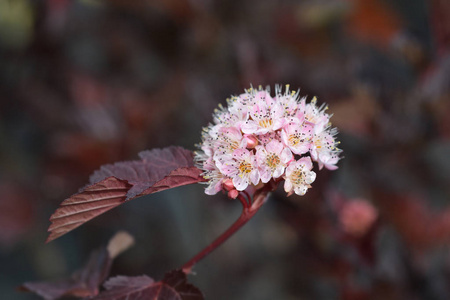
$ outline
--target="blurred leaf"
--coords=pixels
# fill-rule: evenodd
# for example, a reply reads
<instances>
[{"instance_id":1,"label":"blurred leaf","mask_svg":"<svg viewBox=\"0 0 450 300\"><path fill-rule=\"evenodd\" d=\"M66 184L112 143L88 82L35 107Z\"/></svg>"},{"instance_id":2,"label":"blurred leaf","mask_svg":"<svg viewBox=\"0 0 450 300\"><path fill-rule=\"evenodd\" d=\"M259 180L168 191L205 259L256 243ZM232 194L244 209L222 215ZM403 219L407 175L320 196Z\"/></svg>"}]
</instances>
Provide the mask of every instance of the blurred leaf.
<instances>
[{"instance_id":1,"label":"blurred leaf","mask_svg":"<svg viewBox=\"0 0 450 300\"><path fill-rule=\"evenodd\" d=\"M304 26L311 28L318 28L331 25L337 21L335 20L340 20L347 16L350 10L351 6L347 1L337 0L331 0L333 1L321 2L317 2L307 1L299 4L297 11L297 15L301 24Z\"/></svg>"},{"instance_id":2,"label":"blurred leaf","mask_svg":"<svg viewBox=\"0 0 450 300\"><path fill-rule=\"evenodd\" d=\"M449 16L450 8L450 2L446 0L432 0L430 4L430 20L435 37L436 47L439 52L444 52L449 50L450 42L450 20Z\"/></svg>"},{"instance_id":3,"label":"blurred leaf","mask_svg":"<svg viewBox=\"0 0 450 300\"><path fill-rule=\"evenodd\" d=\"M399 17L389 6L384 4L384 1L378 0L351 0L354 5L348 21L348 30L359 39L372 42L379 46L383 47L389 45L394 37L400 30L402 22Z\"/></svg>"},{"instance_id":4,"label":"blurred leaf","mask_svg":"<svg viewBox=\"0 0 450 300\"><path fill-rule=\"evenodd\" d=\"M332 119L333 125L339 128L340 131L355 135L364 136L370 134L372 124L379 114L380 108L376 100L366 89L359 87L360 88L355 88L351 97L345 100L335 104L332 108L333 117Z\"/></svg>"},{"instance_id":5,"label":"blurred leaf","mask_svg":"<svg viewBox=\"0 0 450 300\"><path fill-rule=\"evenodd\" d=\"M0 42L9 47L15 49L21 49L28 45L32 38L34 21L33 10L29 1L21 0L10 1L8 0L0 0Z\"/></svg>"},{"instance_id":6,"label":"blurred leaf","mask_svg":"<svg viewBox=\"0 0 450 300\"><path fill-rule=\"evenodd\" d=\"M191 151L178 147L171 147L141 152L139 155L142 160L122 162L103 166L90 177L91 185L83 188L76 194L63 201L60 206L50 218L52 222L48 230L50 234L47 243L74 229L95 217L127 201L137 197L180 186L205 181L200 175L202 171L193 165L193 156Z\"/></svg>"},{"instance_id":7,"label":"blurred leaf","mask_svg":"<svg viewBox=\"0 0 450 300\"><path fill-rule=\"evenodd\" d=\"M31 200L35 195L32 190L24 189L23 184L16 183L6 181L8 182L0 182L0 193L2 196L0 199L0 226L3 230L0 231L0 246L12 246L21 239L24 234L30 231L34 224L35 218L34 208Z\"/></svg>"},{"instance_id":8,"label":"blurred leaf","mask_svg":"<svg viewBox=\"0 0 450 300\"><path fill-rule=\"evenodd\" d=\"M128 233L120 232L110 240L108 247L103 247L92 252L88 261L84 267L72 273L71 277L54 281L26 282L19 289L23 291L33 292L48 300L57 299L64 296L71 296L84 297L97 295L99 291L99 286L102 284L109 274L113 259L119 254L129 248L134 242L132 237Z\"/></svg>"},{"instance_id":9,"label":"blurred leaf","mask_svg":"<svg viewBox=\"0 0 450 300\"><path fill-rule=\"evenodd\" d=\"M425 250L446 243L450 242L450 208L446 207L437 211L431 208L423 198L414 194L401 194L389 193L377 191L376 193L378 203L380 203L384 211L386 217L395 227L405 241L414 249Z\"/></svg>"},{"instance_id":10,"label":"blurred leaf","mask_svg":"<svg viewBox=\"0 0 450 300\"><path fill-rule=\"evenodd\" d=\"M133 277L121 276L114 277L108 280L103 286L107 289L91 300L134 300L141 299L164 300L200 300L205 299L199 289L187 282L185 273L180 270L175 270L166 274L163 280L156 282L151 278L145 275Z\"/></svg>"}]
</instances>

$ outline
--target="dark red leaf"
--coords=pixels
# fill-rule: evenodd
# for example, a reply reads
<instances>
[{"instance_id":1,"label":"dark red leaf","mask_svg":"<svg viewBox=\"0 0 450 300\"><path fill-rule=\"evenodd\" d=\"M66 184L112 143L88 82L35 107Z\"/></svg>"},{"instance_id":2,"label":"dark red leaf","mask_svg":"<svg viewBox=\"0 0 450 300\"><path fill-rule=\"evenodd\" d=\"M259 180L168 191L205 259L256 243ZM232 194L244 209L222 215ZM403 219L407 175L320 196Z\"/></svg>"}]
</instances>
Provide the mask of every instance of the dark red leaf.
<instances>
[{"instance_id":1,"label":"dark red leaf","mask_svg":"<svg viewBox=\"0 0 450 300\"><path fill-rule=\"evenodd\" d=\"M191 151L178 147L171 147L141 152L139 155L142 160L136 161L121 162L103 166L90 177L90 185L83 188L76 194L63 201L60 206L50 218L51 224L48 230L50 233L47 242L55 239L74 229L97 216L127 201L137 197L180 186L205 181L200 175L202 171L193 165L193 156Z\"/></svg>"},{"instance_id":2,"label":"dark red leaf","mask_svg":"<svg viewBox=\"0 0 450 300\"><path fill-rule=\"evenodd\" d=\"M99 287L105 280L109 274L112 262L116 256L130 247L134 242L133 238L126 232L118 232L110 241L107 247L100 248L92 252L88 261L84 267L76 271L68 278L52 281L30 282L24 283L19 289L23 291L33 292L48 300L58 299L63 296L68 296L85 297L98 295Z\"/></svg>"},{"instance_id":3,"label":"dark red leaf","mask_svg":"<svg viewBox=\"0 0 450 300\"><path fill-rule=\"evenodd\" d=\"M448 18L448 13L450 9L450 2L445 0L431 0L430 3L430 20L432 28L434 32L434 38L436 45L437 50L442 53L449 51L450 43L450 18Z\"/></svg>"},{"instance_id":4,"label":"dark red leaf","mask_svg":"<svg viewBox=\"0 0 450 300\"><path fill-rule=\"evenodd\" d=\"M180 168L189 168L194 167L193 160L193 156L191 151L178 147L173 146L167 148L149 150L138 153L141 160L137 161L120 162L113 164L103 166L92 174L90 178L90 183L96 183L108 177L115 177L119 179L124 180L133 185L131 189L127 193L127 201L141 194L145 190L151 187L157 182L169 175L173 171ZM191 175L187 173L183 175Z\"/></svg>"},{"instance_id":5,"label":"dark red leaf","mask_svg":"<svg viewBox=\"0 0 450 300\"><path fill-rule=\"evenodd\" d=\"M106 290L91 300L166 300L203 300L204 298L199 289L187 282L185 273L180 270L175 270L166 274L163 280L156 282L151 278L145 275L133 277L119 276L109 279L104 285Z\"/></svg>"},{"instance_id":6,"label":"dark red leaf","mask_svg":"<svg viewBox=\"0 0 450 300\"><path fill-rule=\"evenodd\" d=\"M182 300L199 300L204 299L203 295L199 289L191 284L187 283L186 275L183 271L179 270L174 270L166 274L162 281L166 284L174 288L181 297ZM161 298L162 300L166 298Z\"/></svg>"},{"instance_id":7,"label":"dark red leaf","mask_svg":"<svg viewBox=\"0 0 450 300\"><path fill-rule=\"evenodd\" d=\"M30 282L25 283L21 286L21 290L33 292L48 300L58 299L63 296L70 295L80 297L92 296L98 294L99 285L105 280L109 273L112 261L108 254L107 250L103 248L93 252L91 255L89 260L83 268L73 273L72 277L54 281Z\"/></svg>"},{"instance_id":8,"label":"dark red leaf","mask_svg":"<svg viewBox=\"0 0 450 300\"><path fill-rule=\"evenodd\" d=\"M3 247L12 248L16 242L19 242L24 234L30 231L34 223L36 213L34 209L32 200L34 196L33 191L25 188L26 184L5 180L0 183L0 195L2 195L0 199L0 228L3 228L0 232L0 246Z\"/></svg>"}]
</instances>

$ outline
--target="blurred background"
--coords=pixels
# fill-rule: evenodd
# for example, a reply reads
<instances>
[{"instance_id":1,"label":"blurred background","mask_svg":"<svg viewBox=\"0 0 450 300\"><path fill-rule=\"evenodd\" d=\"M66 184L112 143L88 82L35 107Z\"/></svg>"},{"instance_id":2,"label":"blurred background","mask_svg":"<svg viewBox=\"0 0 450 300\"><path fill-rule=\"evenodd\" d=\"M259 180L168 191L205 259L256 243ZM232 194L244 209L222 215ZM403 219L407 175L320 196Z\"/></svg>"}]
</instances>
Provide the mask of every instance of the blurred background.
<instances>
[{"instance_id":1,"label":"blurred background","mask_svg":"<svg viewBox=\"0 0 450 300\"><path fill-rule=\"evenodd\" d=\"M243 299L450 299L450 184L450 2L446 0L325 0L318 1L204 0L0 0L0 299L40 299L35 296L14 291L23 281L46 280L65 277L87 260L90 251L106 243L115 232L124 228L134 236L137 244L114 261L112 275L149 275L159 280L167 270L179 267L228 227L239 215L241 205L221 195L206 196L201 185L188 186L137 199L101 216L57 240L45 245L49 217L62 201L87 183L89 175L102 164L137 158L138 151L177 144L193 151L200 140L201 128L211 122L213 109L228 97L242 93L244 88L261 85L290 84L292 89L329 104L345 156L336 172L321 170L311 190L303 197L286 197L282 190L276 192L254 219L223 246L195 267L197 275L188 277L211 300Z\"/></svg>"}]
</instances>

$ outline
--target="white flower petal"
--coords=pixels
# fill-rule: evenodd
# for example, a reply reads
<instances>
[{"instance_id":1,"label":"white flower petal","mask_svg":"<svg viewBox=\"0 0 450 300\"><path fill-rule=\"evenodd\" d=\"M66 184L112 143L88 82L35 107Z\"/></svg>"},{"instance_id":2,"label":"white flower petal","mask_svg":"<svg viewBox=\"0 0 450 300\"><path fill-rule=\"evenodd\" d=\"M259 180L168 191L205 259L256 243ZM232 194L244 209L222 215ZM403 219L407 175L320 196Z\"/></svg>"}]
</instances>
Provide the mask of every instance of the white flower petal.
<instances>
[{"instance_id":1,"label":"white flower petal","mask_svg":"<svg viewBox=\"0 0 450 300\"><path fill-rule=\"evenodd\" d=\"M261 169L260 174L260 178L263 183L267 183L271 178L272 176L270 168L266 167L262 168Z\"/></svg>"},{"instance_id":2,"label":"white flower petal","mask_svg":"<svg viewBox=\"0 0 450 300\"><path fill-rule=\"evenodd\" d=\"M242 124L241 129L243 133L247 134L251 134L255 133L258 129L258 128L257 124L253 121L249 120Z\"/></svg>"},{"instance_id":3,"label":"white flower petal","mask_svg":"<svg viewBox=\"0 0 450 300\"><path fill-rule=\"evenodd\" d=\"M286 133L285 129L282 129L281 132L281 139L285 146L288 146L289 144L287 132Z\"/></svg>"},{"instance_id":4,"label":"white flower petal","mask_svg":"<svg viewBox=\"0 0 450 300\"><path fill-rule=\"evenodd\" d=\"M286 193L288 193L292 191L293 190L293 186L292 183L288 177L285 181L284 185L284 189Z\"/></svg>"},{"instance_id":5,"label":"white flower petal","mask_svg":"<svg viewBox=\"0 0 450 300\"><path fill-rule=\"evenodd\" d=\"M238 176L233 177L232 181L236 189L236 190L241 191L245 190L247 188L248 184L248 178L242 177L238 175Z\"/></svg>"},{"instance_id":6,"label":"white flower petal","mask_svg":"<svg viewBox=\"0 0 450 300\"><path fill-rule=\"evenodd\" d=\"M285 147L281 153L281 154L280 158L282 163L285 164L289 163L293 158L293 155L290 149Z\"/></svg>"},{"instance_id":7,"label":"white flower petal","mask_svg":"<svg viewBox=\"0 0 450 300\"><path fill-rule=\"evenodd\" d=\"M274 140L273 140L267 144L266 149L269 152L274 153L278 155L282 152L283 148L284 150L283 144L278 141Z\"/></svg>"},{"instance_id":8,"label":"white flower petal","mask_svg":"<svg viewBox=\"0 0 450 300\"><path fill-rule=\"evenodd\" d=\"M273 173L273 178L279 178L284 172L284 168L285 170L284 166L280 165L275 169L275 171Z\"/></svg>"},{"instance_id":9,"label":"white flower petal","mask_svg":"<svg viewBox=\"0 0 450 300\"><path fill-rule=\"evenodd\" d=\"M310 171L305 177L305 182L308 184L310 184L314 182L316 178L316 173L314 171Z\"/></svg>"},{"instance_id":10,"label":"white flower petal","mask_svg":"<svg viewBox=\"0 0 450 300\"><path fill-rule=\"evenodd\" d=\"M212 181L205 190L205 193L209 195L213 195L217 194L221 189L222 191L222 180L218 180L216 181Z\"/></svg>"},{"instance_id":11,"label":"white flower petal","mask_svg":"<svg viewBox=\"0 0 450 300\"><path fill-rule=\"evenodd\" d=\"M326 164L324 165L326 169L330 170L334 170L338 169L338 166L337 166L333 164Z\"/></svg>"},{"instance_id":12,"label":"white flower petal","mask_svg":"<svg viewBox=\"0 0 450 300\"><path fill-rule=\"evenodd\" d=\"M306 194L308 187L304 185L299 185L294 188L294 192L298 195L302 196Z\"/></svg>"},{"instance_id":13,"label":"white flower petal","mask_svg":"<svg viewBox=\"0 0 450 300\"><path fill-rule=\"evenodd\" d=\"M260 178L260 174L258 170L256 169L254 169L250 174L250 179L253 184L256 185L259 183Z\"/></svg>"}]
</instances>

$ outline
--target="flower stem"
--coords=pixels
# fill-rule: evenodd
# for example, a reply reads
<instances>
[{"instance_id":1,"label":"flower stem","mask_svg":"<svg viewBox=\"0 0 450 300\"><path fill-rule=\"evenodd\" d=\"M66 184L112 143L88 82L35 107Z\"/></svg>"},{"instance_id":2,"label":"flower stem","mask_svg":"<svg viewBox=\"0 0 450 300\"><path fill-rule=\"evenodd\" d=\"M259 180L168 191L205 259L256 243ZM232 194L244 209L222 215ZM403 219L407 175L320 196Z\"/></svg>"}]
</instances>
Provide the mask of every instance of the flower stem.
<instances>
[{"instance_id":1,"label":"flower stem","mask_svg":"<svg viewBox=\"0 0 450 300\"><path fill-rule=\"evenodd\" d=\"M243 206L242 212L239 218L223 233L210 244L187 262L181 268L185 274L190 273L193 266L221 245L244 225L250 220L263 205L267 197L270 190L263 189L258 193L255 194L253 202L251 206L245 205L241 202Z\"/></svg>"},{"instance_id":2,"label":"flower stem","mask_svg":"<svg viewBox=\"0 0 450 300\"><path fill-rule=\"evenodd\" d=\"M247 201L251 201L249 200L248 200L241 194L239 194L237 198L241 203L243 207L243 212L246 209L248 209L250 205Z\"/></svg>"}]
</instances>

